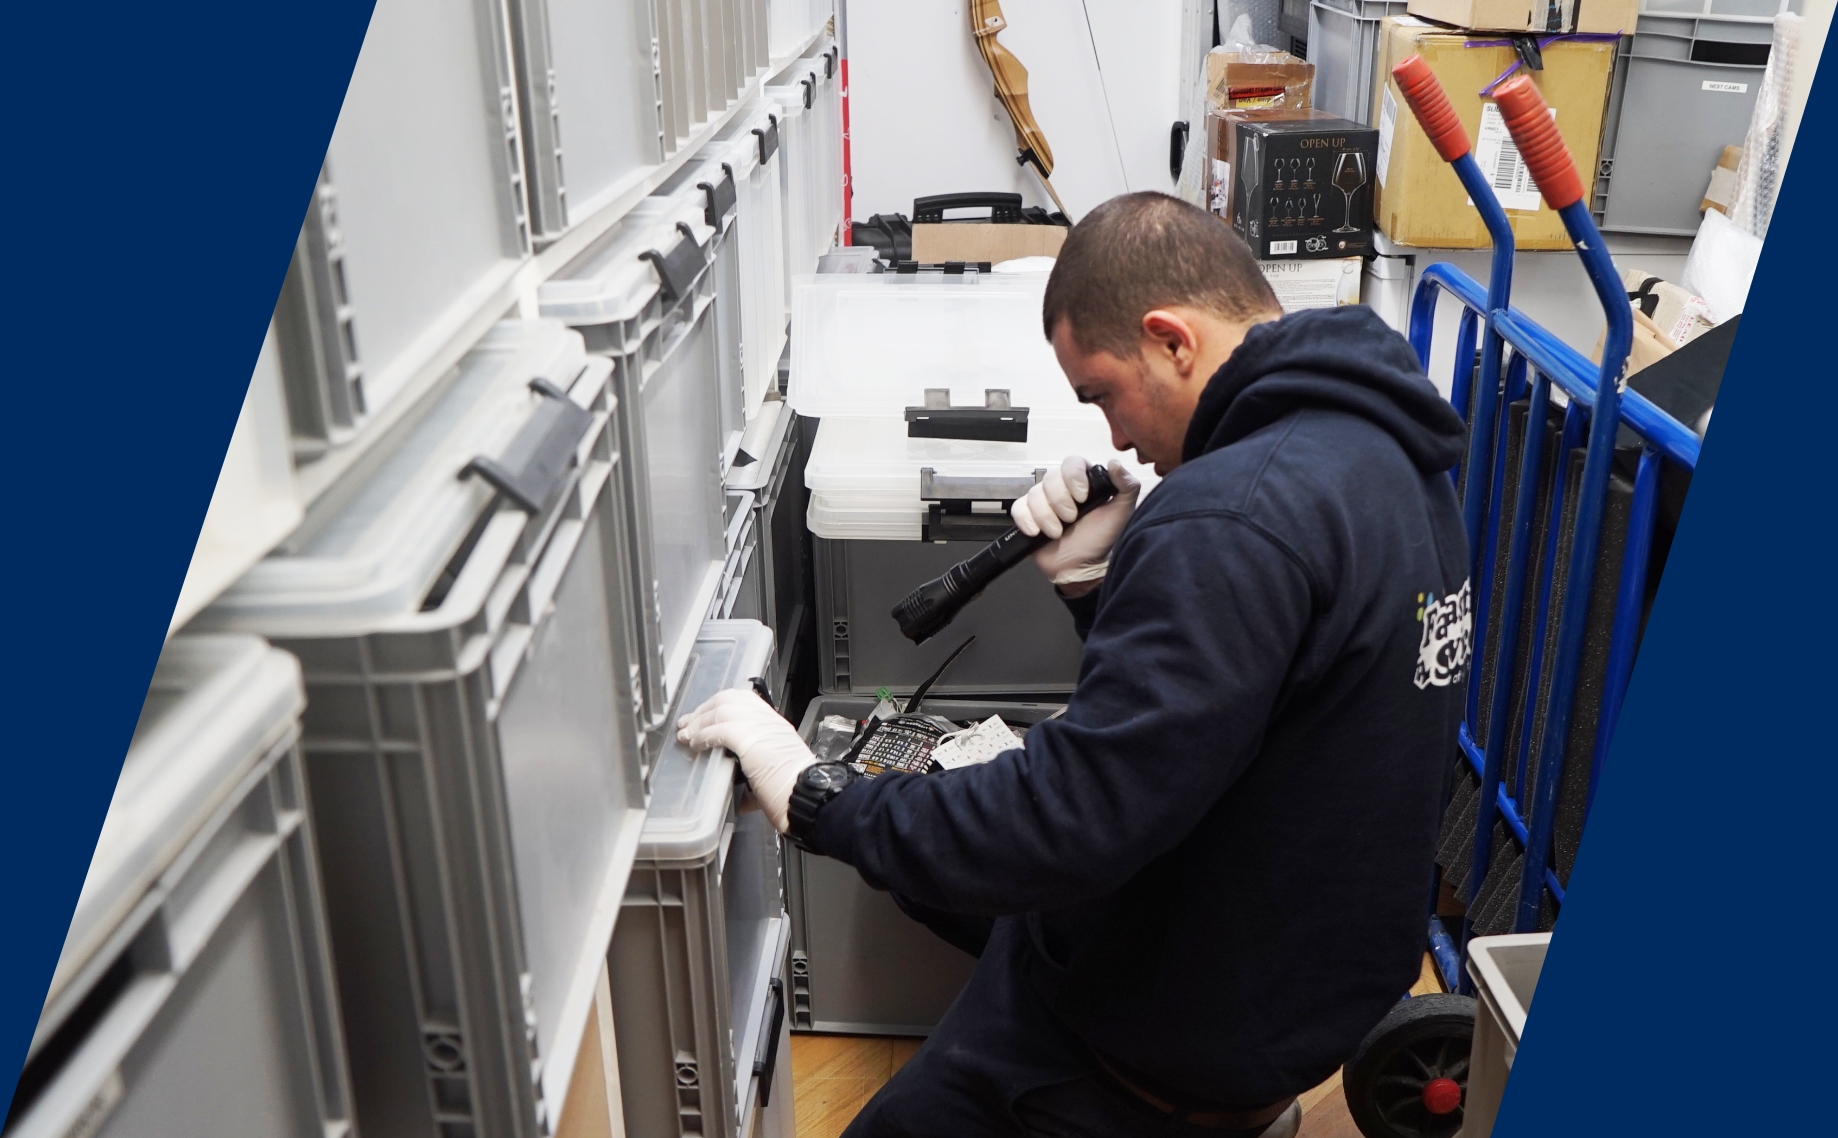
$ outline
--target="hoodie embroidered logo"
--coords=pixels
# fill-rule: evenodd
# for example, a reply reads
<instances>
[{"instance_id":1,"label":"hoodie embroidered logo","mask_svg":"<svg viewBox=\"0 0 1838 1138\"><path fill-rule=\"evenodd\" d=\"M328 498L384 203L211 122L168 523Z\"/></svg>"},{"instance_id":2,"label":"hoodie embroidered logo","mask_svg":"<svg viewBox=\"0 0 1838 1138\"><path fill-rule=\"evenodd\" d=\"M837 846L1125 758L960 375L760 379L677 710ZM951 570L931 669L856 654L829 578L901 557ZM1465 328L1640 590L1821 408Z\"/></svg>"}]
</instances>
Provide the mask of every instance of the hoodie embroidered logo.
<instances>
[{"instance_id":1,"label":"hoodie embroidered logo","mask_svg":"<svg viewBox=\"0 0 1838 1138\"><path fill-rule=\"evenodd\" d=\"M1417 616L1422 622L1422 635L1413 680L1420 690L1431 686L1444 687L1461 683L1466 677L1472 647L1473 619L1470 581L1465 581L1455 594L1440 598L1428 593L1419 593Z\"/></svg>"}]
</instances>

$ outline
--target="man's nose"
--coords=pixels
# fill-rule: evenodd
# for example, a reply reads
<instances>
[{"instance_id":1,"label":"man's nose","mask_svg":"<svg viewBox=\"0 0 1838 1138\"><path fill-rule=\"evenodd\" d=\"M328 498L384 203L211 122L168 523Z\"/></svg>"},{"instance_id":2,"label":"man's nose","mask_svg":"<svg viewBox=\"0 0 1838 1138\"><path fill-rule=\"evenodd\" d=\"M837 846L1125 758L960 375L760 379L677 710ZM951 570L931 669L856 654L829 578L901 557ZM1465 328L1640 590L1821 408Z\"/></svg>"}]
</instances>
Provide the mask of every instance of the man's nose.
<instances>
[{"instance_id":1,"label":"man's nose","mask_svg":"<svg viewBox=\"0 0 1838 1138\"><path fill-rule=\"evenodd\" d=\"M1126 452L1132 449L1134 445L1130 440L1128 434L1120 424L1106 411L1106 417L1110 430L1113 450L1120 452Z\"/></svg>"}]
</instances>

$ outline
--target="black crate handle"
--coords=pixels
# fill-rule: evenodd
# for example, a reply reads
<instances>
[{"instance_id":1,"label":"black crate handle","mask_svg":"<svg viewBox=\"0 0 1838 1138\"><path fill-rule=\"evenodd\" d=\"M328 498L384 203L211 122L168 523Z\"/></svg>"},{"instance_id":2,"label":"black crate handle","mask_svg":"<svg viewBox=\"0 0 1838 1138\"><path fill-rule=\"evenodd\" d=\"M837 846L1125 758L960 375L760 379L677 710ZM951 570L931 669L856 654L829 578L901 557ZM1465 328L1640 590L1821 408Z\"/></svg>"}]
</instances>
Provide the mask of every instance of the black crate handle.
<instances>
[{"instance_id":1,"label":"black crate handle","mask_svg":"<svg viewBox=\"0 0 1838 1138\"><path fill-rule=\"evenodd\" d=\"M666 254L652 249L639 254L641 258L650 262L654 267L660 280L662 291L667 301L675 302L686 294L706 264L706 258L702 247L696 241L693 232L685 222L677 222L677 228L683 238Z\"/></svg>"},{"instance_id":2,"label":"black crate handle","mask_svg":"<svg viewBox=\"0 0 1838 1138\"><path fill-rule=\"evenodd\" d=\"M779 148L778 118L774 115L768 115L769 126L765 128L754 128L751 133L758 137L759 161L762 166L769 161Z\"/></svg>"},{"instance_id":3,"label":"black crate handle","mask_svg":"<svg viewBox=\"0 0 1838 1138\"><path fill-rule=\"evenodd\" d=\"M773 1011L769 1036L763 1056L754 1060L753 1071L759 1082L759 1105L763 1108L770 1105L771 1086L778 1056L778 1049L784 1014L784 986L781 977L772 977L770 983L773 1005Z\"/></svg>"},{"instance_id":4,"label":"black crate handle","mask_svg":"<svg viewBox=\"0 0 1838 1138\"><path fill-rule=\"evenodd\" d=\"M565 392L548 380L538 376L528 386L544 398L498 458L481 455L474 457L460 473L461 479L478 474L527 513L538 514L550 504L565 482L576 448L592 424L593 415L570 399Z\"/></svg>"},{"instance_id":5,"label":"black crate handle","mask_svg":"<svg viewBox=\"0 0 1838 1138\"><path fill-rule=\"evenodd\" d=\"M701 182L697 186L707 195L704 215L705 223L719 231L726 214L736 205L737 195L732 166L722 162L723 177L719 183Z\"/></svg>"}]
</instances>

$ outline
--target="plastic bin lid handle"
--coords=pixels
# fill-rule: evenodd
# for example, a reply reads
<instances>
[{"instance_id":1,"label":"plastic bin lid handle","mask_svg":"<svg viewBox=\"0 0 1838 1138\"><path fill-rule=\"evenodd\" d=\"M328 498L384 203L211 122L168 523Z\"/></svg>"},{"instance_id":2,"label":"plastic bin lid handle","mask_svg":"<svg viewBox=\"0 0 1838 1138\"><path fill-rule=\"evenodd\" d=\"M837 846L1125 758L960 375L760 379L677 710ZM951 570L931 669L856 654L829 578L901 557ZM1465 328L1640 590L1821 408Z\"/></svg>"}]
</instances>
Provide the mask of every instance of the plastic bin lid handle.
<instances>
[{"instance_id":1,"label":"plastic bin lid handle","mask_svg":"<svg viewBox=\"0 0 1838 1138\"><path fill-rule=\"evenodd\" d=\"M475 456L461 472L461 478L478 474L528 514L538 514L548 507L565 481L579 443L593 423L593 415L573 401L564 391L544 378L533 379L529 387L543 398L500 457Z\"/></svg>"},{"instance_id":2,"label":"plastic bin lid handle","mask_svg":"<svg viewBox=\"0 0 1838 1138\"><path fill-rule=\"evenodd\" d=\"M1552 209L1561 211L1583 199L1582 183L1570 154L1540 93L1529 75L1519 75L1496 88L1495 98L1507 128L1521 156L1547 203Z\"/></svg>"},{"instance_id":3,"label":"plastic bin lid handle","mask_svg":"<svg viewBox=\"0 0 1838 1138\"><path fill-rule=\"evenodd\" d=\"M1406 102L1441 157L1452 163L1471 152L1471 144L1466 131L1440 83L1427 62L1420 54L1411 56L1393 68L1393 75Z\"/></svg>"}]
</instances>

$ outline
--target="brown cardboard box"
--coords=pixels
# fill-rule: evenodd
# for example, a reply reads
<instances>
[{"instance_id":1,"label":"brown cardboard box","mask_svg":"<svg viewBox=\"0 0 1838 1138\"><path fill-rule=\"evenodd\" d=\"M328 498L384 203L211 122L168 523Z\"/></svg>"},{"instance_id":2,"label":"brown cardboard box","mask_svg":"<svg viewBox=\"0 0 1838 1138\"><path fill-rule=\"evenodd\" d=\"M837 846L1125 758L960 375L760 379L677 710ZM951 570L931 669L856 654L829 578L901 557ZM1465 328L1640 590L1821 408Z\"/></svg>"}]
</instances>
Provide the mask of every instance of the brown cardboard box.
<instances>
[{"instance_id":1,"label":"brown cardboard box","mask_svg":"<svg viewBox=\"0 0 1838 1138\"><path fill-rule=\"evenodd\" d=\"M1206 57L1206 86L1209 110L1251 109L1278 106L1305 108L1311 105L1314 65L1285 52L1230 52L1215 47Z\"/></svg>"},{"instance_id":2,"label":"brown cardboard box","mask_svg":"<svg viewBox=\"0 0 1838 1138\"><path fill-rule=\"evenodd\" d=\"M1734 200L1737 187L1737 177L1744 148L1737 144L1724 147L1717 165L1711 172L1710 180L1699 207L1700 213L1714 209L1727 215Z\"/></svg>"},{"instance_id":3,"label":"brown cardboard box","mask_svg":"<svg viewBox=\"0 0 1838 1138\"><path fill-rule=\"evenodd\" d=\"M1409 0L1409 14L1465 29L1511 31L1606 33L1634 34L1640 0L1562 0L1553 26L1546 0Z\"/></svg>"},{"instance_id":4,"label":"brown cardboard box","mask_svg":"<svg viewBox=\"0 0 1838 1138\"><path fill-rule=\"evenodd\" d=\"M1488 231L1452 168L1439 156L1400 94L1390 68L1413 54L1421 54L1442 83L1474 147L1474 157L1496 188L1521 250L1568 250L1572 245L1558 215L1544 203L1510 143L1494 101L1478 94L1517 61L1512 47L1468 45L1471 34L1406 16L1387 18L1382 28L1375 104L1379 120L1378 184L1375 213L1378 228L1396 244L1430 248L1490 248ZM1593 185L1617 42L1560 40L1543 49L1544 70L1531 73L1587 186Z\"/></svg>"},{"instance_id":5,"label":"brown cardboard box","mask_svg":"<svg viewBox=\"0 0 1838 1138\"><path fill-rule=\"evenodd\" d=\"M923 265L950 261L998 263L1023 257L1038 256L1056 257L1069 230L1058 225L995 224L984 222L948 222L940 224L914 224L912 243L913 259Z\"/></svg>"}]
</instances>

